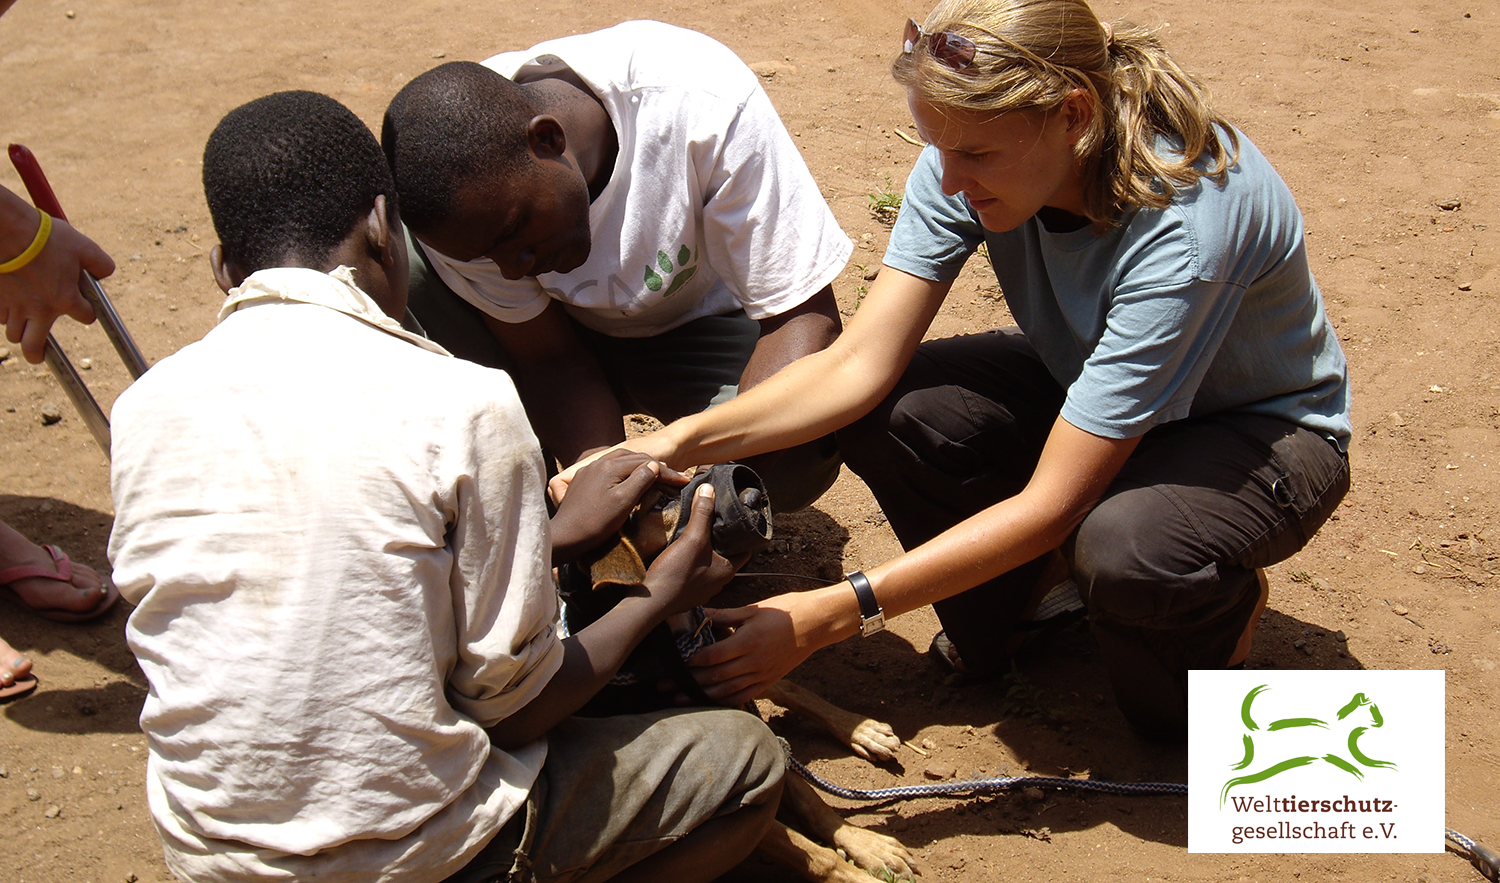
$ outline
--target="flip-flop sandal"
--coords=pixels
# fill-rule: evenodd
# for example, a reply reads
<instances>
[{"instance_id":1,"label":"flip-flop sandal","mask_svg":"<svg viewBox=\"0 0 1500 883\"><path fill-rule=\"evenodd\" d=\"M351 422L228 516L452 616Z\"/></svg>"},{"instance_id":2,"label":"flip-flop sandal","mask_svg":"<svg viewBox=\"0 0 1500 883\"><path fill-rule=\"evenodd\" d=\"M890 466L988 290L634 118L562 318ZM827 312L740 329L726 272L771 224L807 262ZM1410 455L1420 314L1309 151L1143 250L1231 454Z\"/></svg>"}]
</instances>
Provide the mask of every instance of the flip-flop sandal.
<instances>
[{"instance_id":1,"label":"flip-flop sandal","mask_svg":"<svg viewBox=\"0 0 1500 883\"><path fill-rule=\"evenodd\" d=\"M22 678L17 679L15 683L8 687L0 687L0 703L8 702L25 696L36 690L39 682L35 676L28 675Z\"/></svg>"},{"instance_id":2,"label":"flip-flop sandal","mask_svg":"<svg viewBox=\"0 0 1500 883\"><path fill-rule=\"evenodd\" d=\"M16 678L11 685L0 686L0 704L26 695L34 691L39 683L35 675L30 673ZM25 656L19 656L10 664L13 670L15 665L25 660Z\"/></svg>"},{"instance_id":3,"label":"flip-flop sandal","mask_svg":"<svg viewBox=\"0 0 1500 883\"><path fill-rule=\"evenodd\" d=\"M86 611L74 611L56 608L32 608L9 584L20 579L41 578L72 584L73 567L67 555L54 545L47 544L42 546L53 560L56 570L51 570L35 565L20 565L0 570L0 592L9 596L17 603L45 619L63 623L81 623L100 617L112 608L119 598L118 590L109 578L101 575L105 595L94 607Z\"/></svg>"}]
</instances>

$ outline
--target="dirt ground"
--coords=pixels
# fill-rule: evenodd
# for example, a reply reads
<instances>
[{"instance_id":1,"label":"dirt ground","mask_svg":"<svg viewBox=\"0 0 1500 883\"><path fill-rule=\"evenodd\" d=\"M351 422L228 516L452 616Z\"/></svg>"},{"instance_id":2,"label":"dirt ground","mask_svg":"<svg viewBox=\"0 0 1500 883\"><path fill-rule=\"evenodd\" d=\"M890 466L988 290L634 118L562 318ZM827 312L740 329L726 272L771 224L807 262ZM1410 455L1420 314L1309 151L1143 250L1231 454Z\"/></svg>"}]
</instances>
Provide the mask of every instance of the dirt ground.
<instances>
[{"instance_id":1,"label":"dirt ground","mask_svg":"<svg viewBox=\"0 0 1500 883\"><path fill-rule=\"evenodd\" d=\"M1446 668L1447 825L1500 846L1492 789L1500 777L1498 534L1492 537L1500 448L1496 294L1500 284L1500 181L1487 147L1500 133L1500 6L1486 0L1097 0L1102 16L1161 25L1168 48L1211 86L1220 105L1277 165L1306 214L1311 260L1351 365L1355 386L1354 487L1340 511L1305 551L1270 571L1272 599L1249 664L1267 668ZM836 291L852 314L889 233L870 213L870 197L900 186L918 151L902 97L885 72L907 15L923 16L926 5L865 0L703 2L610 0L463 4L449 0L200 1L23 0L0 21L0 136L35 150L71 219L107 249L120 265L105 286L149 359L160 359L208 331L220 301L204 256L214 240L198 179L204 138L227 109L275 89L306 88L333 94L376 127L388 98L411 77L445 59L471 59L631 18L652 17L711 33L755 66L857 250ZM936 623L929 609L895 620L887 633L817 653L796 676L834 701L885 719L930 757L903 748L901 763L876 769L798 723L777 724L801 757L833 780L865 787L924 781L924 772L1081 774L1124 781L1186 779L1184 752L1145 744L1128 734L1086 631L1067 631L1028 659L1018 678L982 686L948 687L923 654ZM126 604L93 626L55 626L0 601L3 636L34 657L42 689L0 711L0 878L33 883L168 881L143 798L144 741L136 722L146 686L122 639ZM1171 797L1012 796L843 808L854 821L897 836L917 852L930 880L1478 880L1454 855L1188 855L1184 801ZM0 366L0 518L101 568L112 517L106 461L50 376L11 348ZM873 565L899 550L870 493L848 473L816 507L779 523L781 544L753 567L824 576ZM992 274L971 266L931 331L939 337L1007 323ZM128 381L100 331L65 323L56 333L106 406ZM738 880L780 879L780 872L752 858L735 873ZM743 598L798 584L765 578L735 590ZM42 425L45 404L62 406L61 423ZM7 166L0 184L21 189Z\"/></svg>"}]
</instances>

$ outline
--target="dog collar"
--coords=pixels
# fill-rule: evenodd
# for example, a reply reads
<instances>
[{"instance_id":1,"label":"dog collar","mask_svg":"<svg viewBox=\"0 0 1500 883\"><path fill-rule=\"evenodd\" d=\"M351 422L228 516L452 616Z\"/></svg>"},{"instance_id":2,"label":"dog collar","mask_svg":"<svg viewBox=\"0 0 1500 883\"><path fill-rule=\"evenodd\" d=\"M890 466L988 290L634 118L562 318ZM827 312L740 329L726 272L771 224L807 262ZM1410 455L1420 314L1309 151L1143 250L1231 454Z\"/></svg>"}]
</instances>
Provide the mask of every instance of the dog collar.
<instances>
[{"instance_id":1,"label":"dog collar","mask_svg":"<svg viewBox=\"0 0 1500 883\"><path fill-rule=\"evenodd\" d=\"M859 605L861 617L861 636L868 637L885 629L885 621L883 611L876 598L869 580L862 571L855 571L844 577L854 589Z\"/></svg>"}]
</instances>

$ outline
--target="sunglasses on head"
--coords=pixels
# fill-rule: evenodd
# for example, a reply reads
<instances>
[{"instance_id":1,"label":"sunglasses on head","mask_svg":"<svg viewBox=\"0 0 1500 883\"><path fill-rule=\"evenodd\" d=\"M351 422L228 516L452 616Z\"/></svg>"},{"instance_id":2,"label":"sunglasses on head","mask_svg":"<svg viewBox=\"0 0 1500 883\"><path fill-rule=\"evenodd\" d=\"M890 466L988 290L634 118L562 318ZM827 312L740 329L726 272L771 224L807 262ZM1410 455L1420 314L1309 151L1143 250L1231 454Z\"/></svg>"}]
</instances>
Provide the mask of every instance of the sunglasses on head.
<instances>
[{"instance_id":1,"label":"sunglasses on head","mask_svg":"<svg viewBox=\"0 0 1500 883\"><path fill-rule=\"evenodd\" d=\"M968 72L976 69L973 61L977 51L976 44L968 38L945 31L928 34L915 19L908 19L904 33L903 54L909 54L913 52L921 39L927 36L929 51L938 62L957 72Z\"/></svg>"}]
</instances>

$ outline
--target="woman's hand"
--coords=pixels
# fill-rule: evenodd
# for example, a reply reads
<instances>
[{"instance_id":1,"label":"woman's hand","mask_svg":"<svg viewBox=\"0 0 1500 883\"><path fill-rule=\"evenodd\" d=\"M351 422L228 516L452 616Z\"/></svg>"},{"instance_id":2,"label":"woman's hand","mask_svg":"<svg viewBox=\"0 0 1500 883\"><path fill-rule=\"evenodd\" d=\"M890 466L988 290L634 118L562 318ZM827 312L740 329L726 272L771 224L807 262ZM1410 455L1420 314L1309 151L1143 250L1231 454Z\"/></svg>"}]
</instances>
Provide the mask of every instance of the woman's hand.
<instances>
[{"instance_id":1,"label":"woman's hand","mask_svg":"<svg viewBox=\"0 0 1500 883\"><path fill-rule=\"evenodd\" d=\"M549 480L548 490L554 504L560 507L567 494L575 487L581 472L603 458L621 453L643 455L648 459L653 459L663 466L662 474L670 478L679 477L683 479L677 486L684 485L687 479L679 473L664 466L673 450L666 438L658 438L660 431L625 441L611 448L604 449L587 455Z\"/></svg>"},{"instance_id":2,"label":"woman's hand","mask_svg":"<svg viewBox=\"0 0 1500 883\"><path fill-rule=\"evenodd\" d=\"M702 649L689 660L694 678L709 697L726 706L738 706L757 697L823 645L810 638L803 593L791 593L772 597L749 607L708 611L716 628L730 630L730 635Z\"/></svg>"}]
</instances>

